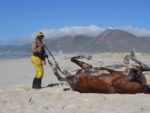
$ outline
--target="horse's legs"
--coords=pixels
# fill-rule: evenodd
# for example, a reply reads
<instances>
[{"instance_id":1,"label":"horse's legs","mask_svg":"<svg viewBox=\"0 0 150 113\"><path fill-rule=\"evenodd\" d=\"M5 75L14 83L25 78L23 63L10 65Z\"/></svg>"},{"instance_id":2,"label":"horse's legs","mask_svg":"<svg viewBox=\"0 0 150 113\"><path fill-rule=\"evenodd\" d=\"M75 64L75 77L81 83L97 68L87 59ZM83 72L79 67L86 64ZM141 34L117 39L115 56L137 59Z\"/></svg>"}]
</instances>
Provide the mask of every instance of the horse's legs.
<instances>
[{"instance_id":1,"label":"horse's legs","mask_svg":"<svg viewBox=\"0 0 150 113\"><path fill-rule=\"evenodd\" d=\"M132 49L131 54L127 55L124 57L124 61L123 61L125 65L126 63L127 67L133 67L133 68L138 67L134 65L130 65L130 59L139 65L141 66L138 68L142 68L142 71L150 71L150 67L147 65L143 63L136 58L136 55L134 49L133 51Z\"/></svg>"},{"instance_id":2,"label":"horse's legs","mask_svg":"<svg viewBox=\"0 0 150 113\"><path fill-rule=\"evenodd\" d=\"M62 77L60 75L58 71L57 65L53 64L48 58L48 62L51 67L52 67L52 72L53 70L54 75L56 75L56 76L59 81L63 81L66 80Z\"/></svg>"},{"instance_id":3,"label":"horse's legs","mask_svg":"<svg viewBox=\"0 0 150 113\"><path fill-rule=\"evenodd\" d=\"M76 64L80 67L85 70L93 67L91 66L93 65L88 64L84 62L79 61L78 59L81 59L86 57L84 56L74 56L76 57L73 57L72 56L71 61Z\"/></svg>"},{"instance_id":4,"label":"horse's legs","mask_svg":"<svg viewBox=\"0 0 150 113\"><path fill-rule=\"evenodd\" d=\"M147 65L143 63L136 58L135 50L132 50L131 53L131 60L133 61L142 67L144 71L150 71L150 67Z\"/></svg>"},{"instance_id":5,"label":"horse's legs","mask_svg":"<svg viewBox=\"0 0 150 113\"><path fill-rule=\"evenodd\" d=\"M150 71L150 67L147 65L138 60L136 57L131 57L131 60L140 65L143 69L143 71Z\"/></svg>"}]
</instances>

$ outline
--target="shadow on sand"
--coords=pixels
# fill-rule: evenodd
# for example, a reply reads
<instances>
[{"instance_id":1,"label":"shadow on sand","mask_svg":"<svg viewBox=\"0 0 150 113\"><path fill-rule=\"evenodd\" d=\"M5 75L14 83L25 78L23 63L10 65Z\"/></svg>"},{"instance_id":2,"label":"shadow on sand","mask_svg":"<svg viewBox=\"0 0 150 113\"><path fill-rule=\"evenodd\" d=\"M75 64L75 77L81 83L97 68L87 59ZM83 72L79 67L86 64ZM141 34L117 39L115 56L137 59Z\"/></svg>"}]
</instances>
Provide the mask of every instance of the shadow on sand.
<instances>
[{"instance_id":1,"label":"shadow on sand","mask_svg":"<svg viewBox=\"0 0 150 113\"><path fill-rule=\"evenodd\" d=\"M46 85L48 86L42 87L44 88L53 87L62 86L66 84L64 83L53 83L51 84ZM64 91L68 91L72 89L69 88L63 88Z\"/></svg>"}]
</instances>

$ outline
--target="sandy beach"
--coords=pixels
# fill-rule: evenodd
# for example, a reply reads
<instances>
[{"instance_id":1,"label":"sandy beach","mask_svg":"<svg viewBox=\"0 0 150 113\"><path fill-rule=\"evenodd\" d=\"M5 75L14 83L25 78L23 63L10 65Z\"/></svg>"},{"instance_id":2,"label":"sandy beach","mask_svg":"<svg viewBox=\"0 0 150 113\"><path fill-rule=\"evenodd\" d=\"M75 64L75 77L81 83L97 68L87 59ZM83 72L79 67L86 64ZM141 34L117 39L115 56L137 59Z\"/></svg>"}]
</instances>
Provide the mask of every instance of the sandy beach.
<instances>
[{"instance_id":1,"label":"sandy beach","mask_svg":"<svg viewBox=\"0 0 150 113\"><path fill-rule=\"evenodd\" d=\"M150 101L149 94L136 94L132 95L128 94L106 94L82 93L76 92L71 90L67 83L63 82L61 84L56 78L48 64L45 67L45 75L43 79L43 83L42 86L46 88L38 90L31 90L31 86L34 75L34 69L30 61L30 58L21 58L19 59L14 59L0 60L0 78L1 76L0 83L0 113L150 113ZM93 57L92 61L82 60L89 63L95 66L104 66L118 64L122 64L123 59L126 53L107 53L103 54L96 54L92 55ZM56 56L56 58L60 65L63 69L67 69L69 72L74 73L79 67L69 61L71 56L78 55L76 54L63 54ZM138 53L137 56L141 61L149 65L150 65L150 54L142 54ZM150 72L145 73L148 83L150 83Z\"/></svg>"}]
</instances>

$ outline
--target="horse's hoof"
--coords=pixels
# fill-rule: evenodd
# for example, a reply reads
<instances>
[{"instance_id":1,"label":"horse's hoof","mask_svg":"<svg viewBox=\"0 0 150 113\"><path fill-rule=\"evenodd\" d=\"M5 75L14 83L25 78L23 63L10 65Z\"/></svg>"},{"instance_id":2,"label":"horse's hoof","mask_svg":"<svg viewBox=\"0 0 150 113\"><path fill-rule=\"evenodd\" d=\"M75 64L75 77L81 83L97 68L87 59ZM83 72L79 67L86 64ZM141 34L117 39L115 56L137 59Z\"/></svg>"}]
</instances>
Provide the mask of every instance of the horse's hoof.
<instances>
[{"instance_id":1,"label":"horse's hoof","mask_svg":"<svg viewBox=\"0 0 150 113\"><path fill-rule=\"evenodd\" d=\"M92 56L84 56L85 59L90 60L92 59Z\"/></svg>"},{"instance_id":2,"label":"horse's hoof","mask_svg":"<svg viewBox=\"0 0 150 113\"><path fill-rule=\"evenodd\" d=\"M131 57L135 57L136 55L136 53L134 49L131 51Z\"/></svg>"},{"instance_id":3,"label":"horse's hoof","mask_svg":"<svg viewBox=\"0 0 150 113\"><path fill-rule=\"evenodd\" d=\"M125 64L129 64L130 62L131 56L130 55L126 55L124 58L123 64L124 63Z\"/></svg>"}]
</instances>

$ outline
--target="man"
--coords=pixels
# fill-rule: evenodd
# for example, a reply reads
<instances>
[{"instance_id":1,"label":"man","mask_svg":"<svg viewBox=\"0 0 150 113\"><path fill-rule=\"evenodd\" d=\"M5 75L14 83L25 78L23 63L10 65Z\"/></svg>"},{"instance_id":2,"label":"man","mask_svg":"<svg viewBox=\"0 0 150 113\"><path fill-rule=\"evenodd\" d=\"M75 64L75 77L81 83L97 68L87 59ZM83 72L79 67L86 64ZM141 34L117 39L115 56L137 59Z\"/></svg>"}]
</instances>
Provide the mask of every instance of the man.
<instances>
[{"instance_id":1,"label":"man","mask_svg":"<svg viewBox=\"0 0 150 113\"><path fill-rule=\"evenodd\" d=\"M35 68L35 76L33 81L32 88L36 89L40 89L41 87L42 80L44 73L43 64L46 65L46 61L45 58L48 57L46 54L44 47L43 41L44 37L44 34L42 32L38 32L34 41L32 45L32 55L31 60Z\"/></svg>"}]
</instances>

